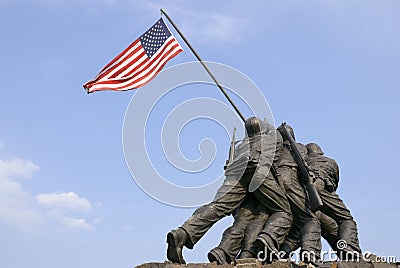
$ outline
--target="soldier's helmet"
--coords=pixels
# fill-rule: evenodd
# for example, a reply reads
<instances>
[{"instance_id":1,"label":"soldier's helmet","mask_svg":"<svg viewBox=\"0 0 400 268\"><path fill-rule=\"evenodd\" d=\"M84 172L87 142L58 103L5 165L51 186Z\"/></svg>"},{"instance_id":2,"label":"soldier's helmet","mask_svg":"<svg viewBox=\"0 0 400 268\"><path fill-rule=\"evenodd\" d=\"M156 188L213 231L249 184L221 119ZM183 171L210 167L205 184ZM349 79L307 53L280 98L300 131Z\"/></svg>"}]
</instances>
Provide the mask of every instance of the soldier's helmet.
<instances>
[{"instance_id":1,"label":"soldier's helmet","mask_svg":"<svg viewBox=\"0 0 400 268\"><path fill-rule=\"evenodd\" d=\"M294 129L293 131L293 129L290 125L286 124L285 125L285 126L288 131L295 141ZM287 140L283 132L283 125L279 126L277 129L281 134L284 140Z\"/></svg>"},{"instance_id":2,"label":"soldier's helmet","mask_svg":"<svg viewBox=\"0 0 400 268\"><path fill-rule=\"evenodd\" d=\"M259 134L266 131L267 127L267 123L265 120L261 120L257 117L249 117L245 122L245 126L246 132L249 137Z\"/></svg>"},{"instance_id":3,"label":"soldier's helmet","mask_svg":"<svg viewBox=\"0 0 400 268\"><path fill-rule=\"evenodd\" d=\"M324 153L318 144L314 143L308 143L306 146L308 154L314 154L323 155Z\"/></svg>"}]
</instances>

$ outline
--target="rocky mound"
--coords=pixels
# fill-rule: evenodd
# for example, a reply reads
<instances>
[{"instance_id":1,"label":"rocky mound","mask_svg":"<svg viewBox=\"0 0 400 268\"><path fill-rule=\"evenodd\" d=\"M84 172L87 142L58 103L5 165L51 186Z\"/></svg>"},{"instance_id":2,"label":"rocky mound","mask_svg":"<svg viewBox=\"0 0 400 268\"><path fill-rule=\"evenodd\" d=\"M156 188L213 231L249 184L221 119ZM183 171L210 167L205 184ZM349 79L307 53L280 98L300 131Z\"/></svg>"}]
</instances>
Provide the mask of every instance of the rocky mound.
<instances>
[{"instance_id":1,"label":"rocky mound","mask_svg":"<svg viewBox=\"0 0 400 268\"><path fill-rule=\"evenodd\" d=\"M295 263L291 262L276 262L272 264L268 264L264 265L256 259L240 259L228 265L218 265L215 263L193 263L185 265L181 265L177 264L167 261L163 263L145 263L135 267L138 268L198 268L297 268L301 267L303 268L307 268L307 265L299 265ZM338 261L338 262L325 263L318 268L400 268L400 263L368 262L342 262Z\"/></svg>"}]
</instances>

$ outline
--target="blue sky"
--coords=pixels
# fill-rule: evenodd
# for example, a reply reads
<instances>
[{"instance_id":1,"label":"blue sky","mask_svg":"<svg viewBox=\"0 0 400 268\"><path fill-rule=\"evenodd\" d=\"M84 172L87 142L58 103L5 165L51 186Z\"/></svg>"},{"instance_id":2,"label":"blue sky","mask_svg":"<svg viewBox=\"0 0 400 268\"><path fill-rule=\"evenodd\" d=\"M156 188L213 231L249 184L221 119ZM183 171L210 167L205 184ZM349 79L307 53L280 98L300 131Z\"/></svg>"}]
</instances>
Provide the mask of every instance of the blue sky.
<instances>
[{"instance_id":1,"label":"blue sky","mask_svg":"<svg viewBox=\"0 0 400 268\"><path fill-rule=\"evenodd\" d=\"M165 234L189 217L194 209L168 206L151 198L141 190L132 178L125 162L122 141L122 127L126 110L134 92L100 92L87 95L81 85L89 80L110 60L159 19L161 7L167 10L204 59L229 65L244 73L257 84L269 103L276 123L287 121L295 130L297 140L304 143L313 141L320 144L327 155L336 159L341 169L339 192L358 222L361 248L382 255L400 255L399 235L397 231L400 214L398 207L398 165L400 145L396 138L400 128L396 121L400 112L399 97L400 75L400 2L394 0L370 1L240 1L175 1L75 0L0 0L1 63L0 148L0 266L13 268L24 267L131 267L144 262L165 260ZM213 135L218 150L211 171L220 172L226 158L229 138L221 129L206 120L183 129L180 142L182 152L190 159L199 158L198 141ZM227 218L216 225L192 251L184 251L188 262L205 262L207 251L217 244L225 227L232 222ZM165 107L172 107L187 98L207 97L225 101L214 86L183 87L175 93L177 97L166 98ZM157 153L160 133L152 133L148 139L154 164L166 160ZM185 51L170 61L167 67L196 59L178 37ZM191 179L193 175L172 170L166 170L166 177Z\"/></svg>"}]
</instances>

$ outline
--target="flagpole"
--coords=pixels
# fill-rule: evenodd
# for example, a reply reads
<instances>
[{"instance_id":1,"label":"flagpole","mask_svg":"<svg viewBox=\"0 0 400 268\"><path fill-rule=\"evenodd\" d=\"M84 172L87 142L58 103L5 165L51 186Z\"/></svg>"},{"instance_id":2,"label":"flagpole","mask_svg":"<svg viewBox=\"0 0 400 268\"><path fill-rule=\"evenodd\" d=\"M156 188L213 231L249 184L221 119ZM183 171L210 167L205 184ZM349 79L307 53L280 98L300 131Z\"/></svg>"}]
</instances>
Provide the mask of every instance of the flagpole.
<instances>
[{"instance_id":1,"label":"flagpole","mask_svg":"<svg viewBox=\"0 0 400 268\"><path fill-rule=\"evenodd\" d=\"M184 41L195 56L213 80L218 87L229 102L233 107L241 119L242 119L244 123L246 119L230 97L229 96L223 87L222 87L213 74L202 60L200 57L189 42L178 28L176 25L165 11L164 9L160 9L161 13L165 15L165 16Z\"/></svg>"}]
</instances>

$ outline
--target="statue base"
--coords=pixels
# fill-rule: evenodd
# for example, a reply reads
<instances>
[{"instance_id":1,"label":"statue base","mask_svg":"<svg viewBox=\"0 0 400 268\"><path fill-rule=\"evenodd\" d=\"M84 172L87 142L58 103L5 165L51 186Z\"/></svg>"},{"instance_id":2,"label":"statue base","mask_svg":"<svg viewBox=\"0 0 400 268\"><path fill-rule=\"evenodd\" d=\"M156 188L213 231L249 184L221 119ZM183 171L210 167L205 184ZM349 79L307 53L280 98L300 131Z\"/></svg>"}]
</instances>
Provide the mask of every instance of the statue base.
<instances>
[{"instance_id":1,"label":"statue base","mask_svg":"<svg viewBox=\"0 0 400 268\"><path fill-rule=\"evenodd\" d=\"M297 264L293 262L280 262L278 261L271 264L263 264L256 259L240 259L230 264L223 265L219 265L215 262L211 263L190 263L185 265L181 265L167 261L163 263L145 263L135 267L136 268L199 268L310 268L315 267L311 265L307 266L308 265ZM354 262L347 262L339 261L333 262L325 263L317 267L320 268L400 268L400 263L393 264L395 263Z\"/></svg>"}]
</instances>

